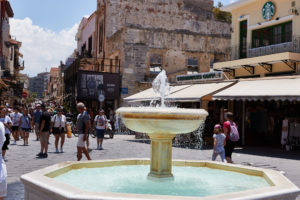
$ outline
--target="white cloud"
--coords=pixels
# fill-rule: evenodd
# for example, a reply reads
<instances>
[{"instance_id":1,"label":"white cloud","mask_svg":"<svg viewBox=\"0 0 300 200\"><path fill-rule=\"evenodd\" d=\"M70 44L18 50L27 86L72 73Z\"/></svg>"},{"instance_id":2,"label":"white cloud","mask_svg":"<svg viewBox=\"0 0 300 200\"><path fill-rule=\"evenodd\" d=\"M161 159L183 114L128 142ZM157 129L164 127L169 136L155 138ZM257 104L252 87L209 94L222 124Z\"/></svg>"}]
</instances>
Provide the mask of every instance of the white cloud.
<instances>
[{"instance_id":1,"label":"white cloud","mask_svg":"<svg viewBox=\"0 0 300 200\"><path fill-rule=\"evenodd\" d=\"M31 18L27 18L23 19L10 19L11 31L11 35L15 36L17 40L22 42L22 46L20 52L24 55L25 65L25 70L22 72L28 74L31 76L35 76L37 73L44 72L47 67L48 70L52 67L57 67L61 60L65 61L67 57L71 54L76 47L75 35L78 28L78 24L75 24L72 28L63 30L58 33L52 31L38 26L33 24Z\"/></svg>"}]
</instances>

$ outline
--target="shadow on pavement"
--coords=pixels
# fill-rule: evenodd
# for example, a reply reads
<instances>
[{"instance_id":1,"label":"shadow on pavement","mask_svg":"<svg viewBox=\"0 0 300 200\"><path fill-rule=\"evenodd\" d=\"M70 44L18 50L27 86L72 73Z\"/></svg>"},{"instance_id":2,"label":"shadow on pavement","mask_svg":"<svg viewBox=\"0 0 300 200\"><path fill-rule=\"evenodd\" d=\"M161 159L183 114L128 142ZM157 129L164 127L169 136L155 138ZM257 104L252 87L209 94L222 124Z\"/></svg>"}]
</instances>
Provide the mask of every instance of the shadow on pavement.
<instances>
[{"instance_id":1,"label":"shadow on pavement","mask_svg":"<svg viewBox=\"0 0 300 200\"><path fill-rule=\"evenodd\" d=\"M7 198L6 196L5 200L23 200L24 198L24 187L22 183L20 182L15 182L13 183L9 183L7 188Z\"/></svg>"},{"instance_id":2,"label":"shadow on pavement","mask_svg":"<svg viewBox=\"0 0 300 200\"><path fill-rule=\"evenodd\" d=\"M250 147L246 146L248 147L236 148L234 151L234 153L245 154L251 155L262 156L270 157L287 159L300 160L300 150L298 149L293 150L291 151L287 151L278 147Z\"/></svg>"}]
</instances>

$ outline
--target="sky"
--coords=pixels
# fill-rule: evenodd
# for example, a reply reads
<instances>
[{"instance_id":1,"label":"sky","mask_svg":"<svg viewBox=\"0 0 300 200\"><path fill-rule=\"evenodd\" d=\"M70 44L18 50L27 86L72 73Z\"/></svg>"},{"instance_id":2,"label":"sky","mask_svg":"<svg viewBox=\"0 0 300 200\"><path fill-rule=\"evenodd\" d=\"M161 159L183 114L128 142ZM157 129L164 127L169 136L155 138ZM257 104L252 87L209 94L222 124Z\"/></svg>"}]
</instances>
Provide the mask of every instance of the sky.
<instances>
[{"instance_id":1,"label":"sky","mask_svg":"<svg viewBox=\"0 0 300 200\"><path fill-rule=\"evenodd\" d=\"M57 67L62 59L63 63L69 55L71 55L76 46L75 36L80 22L83 16L88 16L96 10L96 0L10 0L11 5L15 15L14 18L10 19L11 31L11 35L23 43L22 44L21 51L24 56L25 64L25 69L23 73L27 74L31 77L37 75L37 73L43 72L47 69L48 72L51 67ZM234 0L219 0L225 5L233 1Z\"/></svg>"}]
</instances>

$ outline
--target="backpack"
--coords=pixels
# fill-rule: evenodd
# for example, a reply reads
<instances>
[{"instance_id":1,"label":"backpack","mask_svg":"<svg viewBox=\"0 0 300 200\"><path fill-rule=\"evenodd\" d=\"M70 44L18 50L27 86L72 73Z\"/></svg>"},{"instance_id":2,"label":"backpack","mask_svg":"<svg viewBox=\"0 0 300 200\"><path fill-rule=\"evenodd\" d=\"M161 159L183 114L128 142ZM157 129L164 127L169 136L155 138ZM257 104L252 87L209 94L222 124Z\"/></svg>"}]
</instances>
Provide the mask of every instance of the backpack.
<instances>
[{"instance_id":1,"label":"backpack","mask_svg":"<svg viewBox=\"0 0 300 200\"><path fill-rule=\"evenodd\" d=\"M234 142L235 142L239 141L240 137L239 138L239 133L237 127L235 123L231 123L230 121L230 126L231 130L230 132L229 139Z\"/></svg>"}]
</instances>

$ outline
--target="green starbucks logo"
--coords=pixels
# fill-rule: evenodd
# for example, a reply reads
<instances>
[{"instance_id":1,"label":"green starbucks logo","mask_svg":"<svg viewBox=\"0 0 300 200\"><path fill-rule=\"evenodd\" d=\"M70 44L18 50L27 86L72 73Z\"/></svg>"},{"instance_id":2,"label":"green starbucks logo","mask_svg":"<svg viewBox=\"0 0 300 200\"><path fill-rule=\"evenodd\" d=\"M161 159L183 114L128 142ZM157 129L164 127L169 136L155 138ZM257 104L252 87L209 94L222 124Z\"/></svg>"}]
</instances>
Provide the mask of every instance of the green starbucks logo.
<instances>
[{"instance_id":1,"label":"green starbucks logo","mask_svg":"<svg viewBox=\"0 0 300 200\"><path fill-rule=\"evenodd\" d=\"M270 2L265 3L262 9L262 14L264 19L267 20L271 20L273 17L275 13L275 6L273 2L269 1Z\"/></svg>"}]
</instances>

